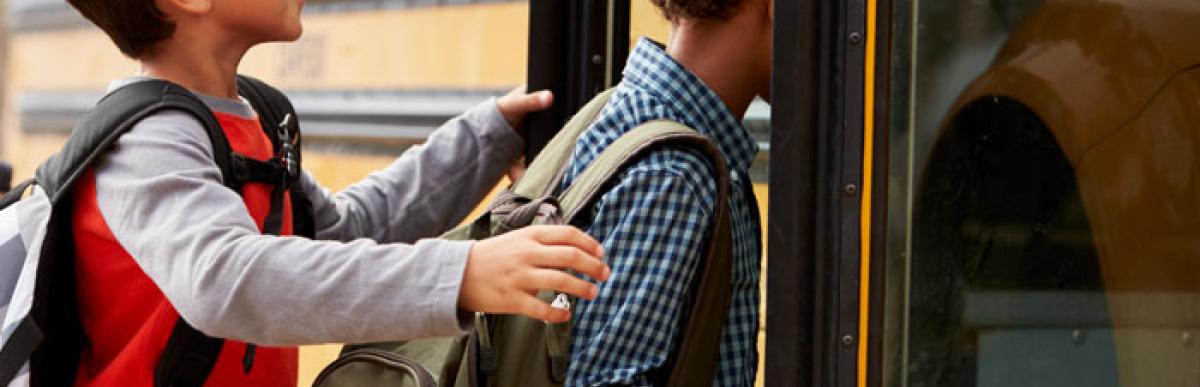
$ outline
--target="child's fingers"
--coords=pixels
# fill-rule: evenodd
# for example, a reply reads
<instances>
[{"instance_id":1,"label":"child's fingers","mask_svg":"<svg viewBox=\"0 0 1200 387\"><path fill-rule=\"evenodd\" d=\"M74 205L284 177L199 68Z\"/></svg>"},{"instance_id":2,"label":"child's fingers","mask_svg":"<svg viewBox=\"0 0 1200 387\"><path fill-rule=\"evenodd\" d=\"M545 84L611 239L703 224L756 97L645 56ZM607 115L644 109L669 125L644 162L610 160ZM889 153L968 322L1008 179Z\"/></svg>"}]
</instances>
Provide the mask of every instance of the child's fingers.
<instances>
[{"instance_id":1,"label":"child's fingers","mask_svg":"<svg viewBox=\"0 0 1200 387\"><path fill-rule=\"evenodd\" d=\"M564 272L550 269L534 269L524 276L520 286L532 290L549 290L569 294L589 300L594 299L598 291L597 287L591 283Z\"/></svg>"},{"instance_id":2,"label":"child's fingers","mask_svg":"<svg viewBox=\"0 0 1200 387\"><path fill-rule=\"evenodd\" d=\"M538 254L534 255L531 260L532 264L539 267L573 270L594 279L602 281L607 280L610 274L610 269L603 261L575 247L559 246L549 246L538 250Z\"/></svg>"},{"instance_id":3,"label":"child's fingers","mask_svg":"<svg viewBox=\"0 0 1200 387\"><path fill-rule=\"evenodd\" d=\"M559 323L564 322L570 319L571 315L569 310L555 308L533 296L523 295L518 304L518 313L531 318L553 323Z\"/></svg>"},{"instance_id":4,"label":"child's fingers","mask_svg":"<svg viewBox=\"0 0 1200 387\"><path fill-rule=\"evenodd\" d=\"M519 111L530 112L544 110L550 107L553 102L553 93L547 90L543 90L527 93L523 86L508 95L510 104L513 111Z\"/></svg>"},{"instance_id":5,"label":"child's fingers","mask_svg":"<svg viewBox=\"0 0 1200 387\"><path fill-rule=\"evenodd\" d=\"M600 259L603 255L603 248L597 241L590 236L576 228L571 226L535 226L524 229L531 233L534 240L543 244L550 245L558 245L573 246L591 254Z\"/></svg>"},{"instance_id":6,"label":"child's fingers","mask_svg":"<svg viewBox=\"0 0 1200 387\"><path fill-rule=\"evenodd\" d=\"M530 93L525 93L525 87L521 86L497 100L497 105L500 111L508 123L515 128L519 128L524 118L527 114L548 109L554 103L554 96L552 92L547 90L543 90Z\"/></svg>"},{"instance_id":7,"label":"child's fingers","mask_svg":"<svg viewBox=\"0 0 1200 387\"><path fill-rule=\"evenodd\" d=\"M499 101L502 111L523 114L547 109L553 104L554 96L552 92L548 90L543 90L531 92L526 92L525 87L521 86L502 97Z\"/></svg>"}]
</instances>

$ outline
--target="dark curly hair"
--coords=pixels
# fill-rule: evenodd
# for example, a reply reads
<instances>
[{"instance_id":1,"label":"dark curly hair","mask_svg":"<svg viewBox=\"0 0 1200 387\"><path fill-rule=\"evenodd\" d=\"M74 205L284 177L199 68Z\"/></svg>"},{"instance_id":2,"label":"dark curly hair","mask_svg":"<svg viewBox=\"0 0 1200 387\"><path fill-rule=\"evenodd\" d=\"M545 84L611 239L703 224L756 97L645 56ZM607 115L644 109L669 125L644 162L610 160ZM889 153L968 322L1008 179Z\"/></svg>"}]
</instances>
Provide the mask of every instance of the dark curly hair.
<instances>
[{"instance_id":1,"label":"dark curly hair","mask_svg":"<svg viewBox=\"0 0 1200 387\"><path fill-rule=\"evenodd\" d=\"M81 14L106 33L122 52L129 57L137 59L145 55L158 43L171 37L176 27L156 6L154 0L68 0Z\"/></svg>"},{"instance_id":2,"label":"dark curly hair","mask_svg":"<svg viewBox=\"0 0 1200 387\"><path fill-rule=\"evenodd\" d=\"M676 21L681 18L702 20L707 19L725 19L731 16L734 12L741 4L743 0L651 0L652 3L661 9L665 17L672 21Z\"/></svg>"}]
</instances>

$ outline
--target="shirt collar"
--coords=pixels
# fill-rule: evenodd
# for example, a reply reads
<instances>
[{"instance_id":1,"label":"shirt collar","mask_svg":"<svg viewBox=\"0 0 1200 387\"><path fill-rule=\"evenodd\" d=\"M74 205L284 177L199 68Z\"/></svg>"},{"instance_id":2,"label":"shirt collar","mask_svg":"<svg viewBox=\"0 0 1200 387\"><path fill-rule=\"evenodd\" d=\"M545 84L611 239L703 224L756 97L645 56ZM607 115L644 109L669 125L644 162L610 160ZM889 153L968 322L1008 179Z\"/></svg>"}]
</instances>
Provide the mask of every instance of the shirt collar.
<instances>
[{"instance_id":1,"label":"shirt collar","mask_svg":"<svg viewBox=\"0 0 1200 387\"><path fill-rule=\"evenodd\" d=\"M712 139L726 159L731 170L747 172L758 151L758 144L750 133L732 113L720 97L697 76L673 59L658 42L642 37L631 53L623 73L625 84L657 97L686 122L682 122Z\"/></svg>"}]
</instances>

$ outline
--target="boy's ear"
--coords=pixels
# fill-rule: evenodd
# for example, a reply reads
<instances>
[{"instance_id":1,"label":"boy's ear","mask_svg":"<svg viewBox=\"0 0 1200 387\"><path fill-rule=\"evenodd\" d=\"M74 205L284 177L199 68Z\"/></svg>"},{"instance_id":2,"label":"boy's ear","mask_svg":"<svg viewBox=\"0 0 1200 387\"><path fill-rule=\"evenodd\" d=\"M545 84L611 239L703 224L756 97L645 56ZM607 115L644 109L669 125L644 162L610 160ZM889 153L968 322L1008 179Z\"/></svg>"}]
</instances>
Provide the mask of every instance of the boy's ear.
<instances>
[{"instance_id":1,"label":"boy's ear","mask_svg":"<svg viewBox=\"0 0 1200 387\"><path fill-rule=\"evenodd\" d=\"M177 13L190 14L205 14L212 10L213 6L213 0L155 0L156 5L160 11L169 16Z\"/></svg>"}]
</instances>

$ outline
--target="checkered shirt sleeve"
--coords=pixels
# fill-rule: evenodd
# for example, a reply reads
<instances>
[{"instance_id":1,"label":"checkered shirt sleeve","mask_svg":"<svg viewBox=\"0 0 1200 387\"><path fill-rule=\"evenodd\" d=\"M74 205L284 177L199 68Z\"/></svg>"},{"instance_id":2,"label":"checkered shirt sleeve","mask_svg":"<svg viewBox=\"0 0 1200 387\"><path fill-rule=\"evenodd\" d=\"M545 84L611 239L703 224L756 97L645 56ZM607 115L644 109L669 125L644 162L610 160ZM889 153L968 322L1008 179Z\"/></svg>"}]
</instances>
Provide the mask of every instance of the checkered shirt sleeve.
<instances>
[{"instance_id":1,"label":"checkered shirt sleeve","mask_svg":"<svg viewBox=\"0 0 1200 387\"><path fill-rule=\"evenodd\" d=\"M690 306L684 301L691 298L691 287L707 238L716 190L714 173L705 160L689 151L666 149L652 153L622 174L618 183L595 203L593 221L586 231L601 242L606 250L606 259L613 269L613 277L600 285L600 296L593 301L580 303L575 311L575 320L572 366L566 385L575 386L626 385L651 386L646 374L665 363L682 330Z\"/></svg>"}]
</instances>

